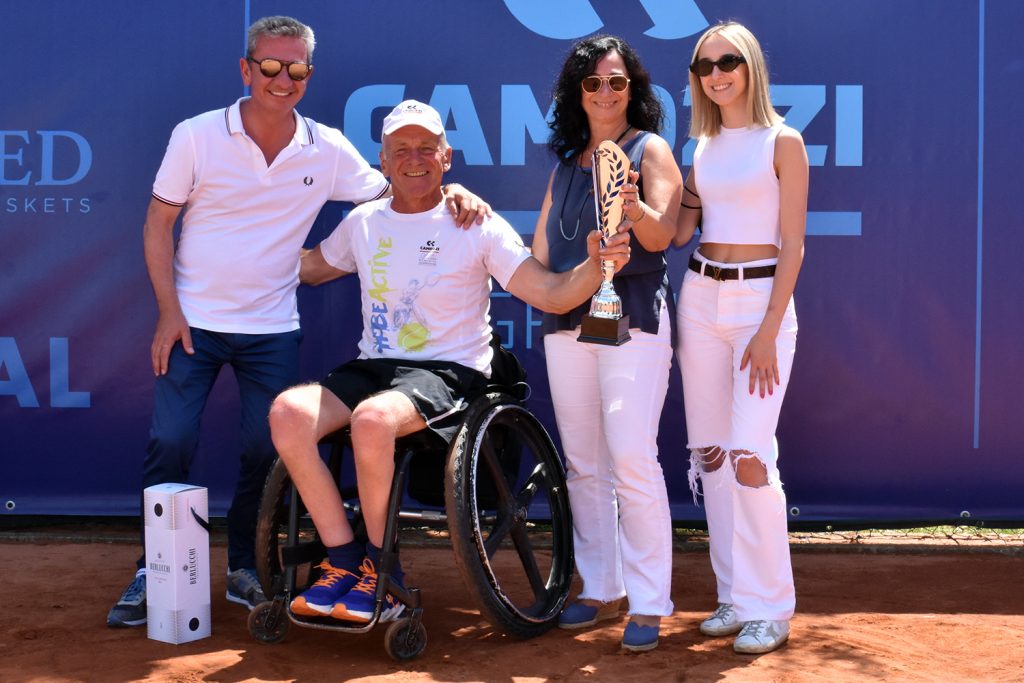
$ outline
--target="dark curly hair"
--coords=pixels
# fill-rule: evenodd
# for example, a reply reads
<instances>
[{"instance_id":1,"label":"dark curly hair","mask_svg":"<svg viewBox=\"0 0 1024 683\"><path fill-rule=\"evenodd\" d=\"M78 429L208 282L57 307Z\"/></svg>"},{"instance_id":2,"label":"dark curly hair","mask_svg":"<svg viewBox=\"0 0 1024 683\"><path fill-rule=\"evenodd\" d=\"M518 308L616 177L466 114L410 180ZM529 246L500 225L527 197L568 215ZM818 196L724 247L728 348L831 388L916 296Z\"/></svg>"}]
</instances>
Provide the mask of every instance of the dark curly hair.
<instances>
[{"instance_id":1,"label":"dark curly hair","mask_svg":"<svg viewBox=\"0 0 1024 683\"><path fill-rule=\"evenodd\" d=\"M580 40L572 46L553 89L552 97L554 104L553 120L548 124L552 131L547 144L561 163L570 164L586 148L591 136L587 116L582 107L581 81L584 77L593 74L598 61L611 52L617 52L623 59L630 79L631 97L627 109L627 121L636 129L660 133L666 115L660 101L652 89L649 73L642 65L635 50L623 39L613 35L597 35Z\"/></svg>"}]
</instances>

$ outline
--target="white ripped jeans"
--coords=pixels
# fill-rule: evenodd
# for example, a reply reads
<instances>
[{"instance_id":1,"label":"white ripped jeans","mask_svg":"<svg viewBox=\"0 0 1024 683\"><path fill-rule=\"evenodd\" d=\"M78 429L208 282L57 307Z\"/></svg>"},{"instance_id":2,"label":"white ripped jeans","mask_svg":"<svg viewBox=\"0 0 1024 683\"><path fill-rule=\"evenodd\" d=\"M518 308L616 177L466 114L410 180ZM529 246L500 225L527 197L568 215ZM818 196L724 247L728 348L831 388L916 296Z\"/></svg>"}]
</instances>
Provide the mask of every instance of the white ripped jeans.
<instances>
[{"instance_id":1,"label":"white ripped jeans","mask_svg":"<svg viewBox=\"0 0 1024 683\"><path fill-rule=\"evenodd\" d=\"M777 467L778 449L775 437L781 406L792 368L798 325L791 298L776 340L777 361L781 383L771 395L749 392L749 367L740 372L740 361L749 341L762 323L774 281L771 277L743 280L718 281L687 269L680 294L678 308L679 349L678 356L682 376L688 438L691 455L690 483L695 499L701 482L709 530L711 562L716 576L719 603L733 603L739 621L790 619L796 607L788 543L786 501ZM754 457L765 466L768 486L755 487L744 485L736 478L736 461ZM775 259L738 264L712 262L695 253L696 259L725 268L752 267L774 264Z\"/></svg>"},{"instance_id":2,"label":"white ripped jeans","mask_svg":"<svg viewBox=\"0 0 1024 683\"><path fill-rule=\"evenodd\" d=\"M608 602L628 596L630 615L669 616L674 609L670 596L672 556L671 517L662 469L658 460L657 432L668 383L672 351L668 312L663 309L657 335L630 329L632 340L619 347L577 342L579 329L545 335L545 354L555 415L567 464L568 489L573 518L575 563L584 584L579 598Z\"/></svg>"}]
</instances>

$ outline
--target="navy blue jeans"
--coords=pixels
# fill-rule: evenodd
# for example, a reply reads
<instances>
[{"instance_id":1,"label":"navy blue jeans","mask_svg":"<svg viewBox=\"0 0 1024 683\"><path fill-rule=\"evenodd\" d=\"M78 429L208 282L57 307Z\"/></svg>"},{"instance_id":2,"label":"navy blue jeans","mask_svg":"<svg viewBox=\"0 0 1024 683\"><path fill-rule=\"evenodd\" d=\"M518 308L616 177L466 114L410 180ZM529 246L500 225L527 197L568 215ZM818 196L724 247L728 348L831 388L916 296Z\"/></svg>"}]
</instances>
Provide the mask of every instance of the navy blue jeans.
<instances>
[{"instance_id":1,"label":"navy blue jeans","mask_svg":"<svg viewBox=\"0 0 1024 683\"><path fill-rule=\"evenodd\" d=\"M259 504L265 479L276 454L271 441L267 417L272 400L283 390L298 383L301 331L273 334L219 333L190 327L195 354L186 354L180 342L176 343L170 356L168 373L156 379L154 410L143 474L143 488L162 483L189 482L189 473L199 440L201 416L217 376L224 365L231 365L238 382L240 395L242 450L238 477L228 516L228 558L230 571L255 567L255 528ZM137 566L146 566L144 555Z\"/></svg>"}]
</instances>

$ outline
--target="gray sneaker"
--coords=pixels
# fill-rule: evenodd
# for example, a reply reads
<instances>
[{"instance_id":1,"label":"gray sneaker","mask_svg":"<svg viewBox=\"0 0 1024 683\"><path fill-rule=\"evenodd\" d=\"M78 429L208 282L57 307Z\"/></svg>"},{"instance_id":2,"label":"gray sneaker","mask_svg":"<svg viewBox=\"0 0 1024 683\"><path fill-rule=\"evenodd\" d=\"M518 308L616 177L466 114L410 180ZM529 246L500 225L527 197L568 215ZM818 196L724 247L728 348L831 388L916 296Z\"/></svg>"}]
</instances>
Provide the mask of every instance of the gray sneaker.
<instances>
[{"instance_id":1,"label":"gray sneaker","mask_svg":"<svg viewBox=\"0 0 1024 683\"><path fill-rule=\"evenodd\" d=\"M107 617L107 626L112 627L131 627L145 625L147 621L146 584L146 574L145 569L139 569L134 578L115 605L110 610Z\"/></svg>"},{"instance_id":2,"label":"gray sneaker","mask_svg":"<svg viewBox=\"0 0 1024 683\"><path fill-rule=\"evenodd\" d=\"M789 636L790 630L789 621L774 621L759 620L746 622L734 643L734 650L739 653L758 654L770 652L776 649L786 642Z\"/></svg>"},{"instance_id":3,"label":"gray sneaker","mask_svg":"<svg viewBox=\"0 0 1024 683\"><path fill-rule=\"evenodd\" d=\"M255 569L244 568L228 572L226 582L227 586L226 595L227 600L245 606L250 610L266 600Z\"/></svg>"},{"instance_id":4,"label":"gray sneaker","mask_svg":"<svg viewBox=\"0 0 1024 683\"><path fill-rule=\"evenodd\" d=\"M720 603L715 611L700 624L700 632L705 635L710 636L719 636L730 635L738 632L742 629L743 625L738 619L735 613L733 604Z\"/></svg>"}]
</instances>

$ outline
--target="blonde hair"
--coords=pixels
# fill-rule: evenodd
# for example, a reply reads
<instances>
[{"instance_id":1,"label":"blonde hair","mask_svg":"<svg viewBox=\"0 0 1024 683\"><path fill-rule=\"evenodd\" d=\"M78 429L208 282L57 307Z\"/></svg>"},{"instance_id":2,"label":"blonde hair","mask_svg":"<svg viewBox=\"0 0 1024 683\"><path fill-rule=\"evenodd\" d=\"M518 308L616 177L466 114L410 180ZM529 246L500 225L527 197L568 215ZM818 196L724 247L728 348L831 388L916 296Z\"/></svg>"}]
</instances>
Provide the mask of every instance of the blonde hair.
<instances>
[{"instance_id":1,"label":"blonde hair","mask_svg":"<svg viewBox=\"0 0 1024 683\"><path fill-rule=\"evenodd\" d=\"M748 74L747 95L747 114L754 123L769 127L782 122L783 118L775 110L770 101L768 72L763 51L756 37L744 26L735 22L722 22L708 29L697 42L694 48L691 64L697 60L701 47L712 36L719 35L733 44L745 60ZM722 125L720 108L705 95L698 75L688 72L692 103L689 134L690 138L712 137L718 134Z\"/></svg>"}]
</instances>

